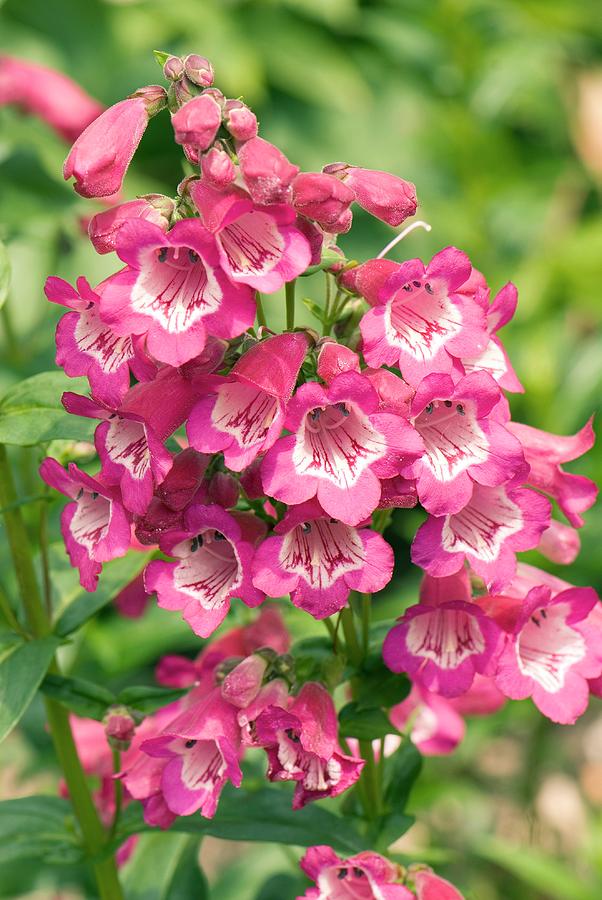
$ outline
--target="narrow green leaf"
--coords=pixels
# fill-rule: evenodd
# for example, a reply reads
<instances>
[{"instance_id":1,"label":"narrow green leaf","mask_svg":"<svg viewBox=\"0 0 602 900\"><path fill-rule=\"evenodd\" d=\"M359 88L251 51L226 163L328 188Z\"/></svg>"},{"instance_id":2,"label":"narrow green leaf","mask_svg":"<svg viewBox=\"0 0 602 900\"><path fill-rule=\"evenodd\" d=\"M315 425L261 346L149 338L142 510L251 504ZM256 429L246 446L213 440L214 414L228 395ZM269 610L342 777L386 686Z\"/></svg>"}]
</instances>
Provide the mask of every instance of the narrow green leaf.
<instances>
[{"instance_id":1,"label":"narrow green leaf","mask_svg":"<svg viewBox=\"0 0 602 900\"><path fill-rule=\"evenodd\" d=\"M73 829L68 830L67 824L71 815L71 805L62 798L47 796L32 796L0 802L0 865L20 859L33 859L38 865L42 861L57 863L73 863L82 858L82 852Z\"/></svg>"},{"instance_id":2,"label":"narrow green leaf","mask_svg":"<svg viewBox=\"0 0 602 900\"><path fill-rule=\"evenodd\" d=\"M302 302L312 315L319 321L323 323L324 321L324 311L322 307L318 304L309 298L302 298Z\"/></svg>"},{"instance_id":3,"label":"narrow green leaf","mask_svg":"<svg viewBox=\"0 0 602 900\"><path fill-rule=\"evenodd\" d=\"M153 686L133 686L124 689L117 695L117 702L147 715L164 706L178 699L186 693L186 689L174 689L165 687Z\"/></svg>"},{"instance_id":4,"label":"narrow green leaf","mask_svg":"<svg viewBox=\"0 0 602 900\"><path fill-rule=\"evenodd\" d=\"M18 722L28 707L47 670L60 640L52 635L38 640L18 644L0 661L0 741L6 737Z\"/></svg>"},{"instance_id":5,"label":"narrow green leaf","mask_svg":"<svg viewBox=\"0 0 602 900\"><path fill-rule=\"evenodd\" d=\"M7 298L10 284L11 274L11 267L7 249L4 243L0 240L0 308L2 308Z\"/></svg>"},{"instance_id":6,"label":"narrow green leaf","mask_svg":"<svg viewBox=\"0 0 602 900\"><path fill-rule=\"evenodd\" d=\"M422 756L410 739L406 737L401 746L393 755L386 760L386 777L385 802L392 813L400 814L404 812L413 785L422 767Z\"/></svg>"},{"instance_id":7,"label":"narrow green leaf","mask_svg":"<svg viewBox=\"0 0 602 900\"><path fill-rule=\"evenodd\" d=\"M339 714L340 732L345 737L355 737L361 740L372 740L382 738L389 734L399 733L384 711L379 707L368 707L360 708L356 702L351 702L342 708Z\"/></svg>"},{"instance_id":8,"label":"narrow green leaf","mask_svg":"<svg viewBox=\"0 0 602 900\"><path fill-rule=\"evenodd\" d=\"M41 685L41 689L44 694L57 700L77 715L102 721L108 707L115 703L115 697L111 692L101 686L86 680L61 676L53 674L47 674Z\"/></svg>"},{"instance_id":9,"label":"narrow green leaf","mask_svg":"<svg viewBox=\"0 0 602 900\"><path fill-rule=\"evenodd\" d=\"M376 697L380 706L384 708L389 708L404 700L408 695L411 688L411 683L407 677L393 672L385 666L382 657L382 645L367 661L362 669L362 674L356 699L359 708L372 707Z\"/></svg>"},{"instance_id":10,"label":"narrow green leaf","mask_svg":"<svg viewBox=\"0 0 602 900\"><path fill-rule=\"evenodd\" d=\"M58 439L73 440L91 440L95 425L93 421L68 414L61 405L61 398L63 391L85 392L88 388L86 379L69 379L62 371L50 371L41 373L11 386L0 402L0 443L27 446Z\"/></svg>"},{"instance_id":11,"label":"narrow green leaf","mask_svg":"<svg viewBox=\"0 0 602 900\"><path fill-rule=\"evenodd\" d=\"M126 897L130 900L204 900L209 897L207 882L198 864L199 838L171 832L164 833L143 834L131 860L124 871L123 884Z\"/></svg>"}]
</instances>

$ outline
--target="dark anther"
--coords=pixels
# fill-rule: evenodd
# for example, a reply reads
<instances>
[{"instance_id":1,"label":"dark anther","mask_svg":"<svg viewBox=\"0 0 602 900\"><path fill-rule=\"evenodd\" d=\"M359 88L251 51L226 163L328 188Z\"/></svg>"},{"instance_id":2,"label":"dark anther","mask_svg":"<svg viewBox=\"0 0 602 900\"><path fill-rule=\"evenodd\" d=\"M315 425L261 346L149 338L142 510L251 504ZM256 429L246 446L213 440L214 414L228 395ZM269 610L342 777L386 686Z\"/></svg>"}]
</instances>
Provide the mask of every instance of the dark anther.
<instances>
[{"instance_id":1,"label":"dark anther","mask_svg":"<svg viewBox=\"0 0 602 900\"><path fill-rule=\"evenodd\" d=\"M434 408L434 405L431 401L425 408L425 410L427 414L431 414L432 413Z\"/></svg>"},{"instance_id":2,"label":"dark anther","mask_svg":"<svg viewBox=\"0 0 602 900\"><path fill-rule=\"evenodd\" d=\"M412 285L413 283L414 287L418 288L421 286L421 282L417 280L413 280Z\"/></svg>"},{"instance_id":3,"label":"dark anther","mask_svg":"<svg viewBox=\"0 0 602 900\"><path fill-rule=\"evenodd\" d=\"M194 250L190 249L189 248L188 253L189 259L191 263L195 263L199 261L199 256Z\"/></svg>"},{"instance_id":4,"label":"dark anther","mask_svg":"<svg viewBox=\"0 0 602 900\"><path fill-rule=\"evenodd\" d=\"M92 492L92 496L91 494L93 500L96 500L99 495L99 493L95 491L96 492Z\"/></svg>"},{"instance_id":5,"label":"dark anther","mask_svg":"<svg viewBox=\"0 0 602 900\"><path fill-rule=\"evenodd\" d=\"M226 539L224 535L220 532L216 530L213 536L215 541L225 541Z\"/></svg>"},{"instance_id":6,"label":"dark anther","mask_svg":"<svg viewBox=\"0 0 602 900\"><path fill-rule=\"evenodd\" d=\"M540 612L541 616L545 619L547 619L547 613L545 609L541 609Z\"/></svg>"},{"instance_id":7,"label":"dark anther","mask_svg":"<svg viewBox=\"0 0 602 900\"><path fill-rule=\"evenodd\" d=\"M356 878L359 878L364 876L364 871L358 867L354 867L353 869L353 873Z\"/></svg>"},{"instance_id":8,"label":"dark anther","mask_svg":"<svg viewBox=\"0 0 602 900\"><path fill-rule=\"evenodd\" d=\"M86 307L87 310L91 309L94 305L94 303L93 302L89 302Z\"/></svg>"},{"instance_id":9,"label":"dark anther","mask_svg":"<svg viewBox=\"0 0 602 900\"><path fill-rule=\"evenodd\" d=\"M450 408L452 407L452 401L449 400L445 400L444 403L445 407Z\"/></svg>"},{"instance_id":10,"label":"dark anther","mask_svg":"<svg viewBox=\"0 0 602 900\"><path fill-rule=\"evenodd\" d=\"M285 733L288 739L295 743L299 743L300 739L298 735L291 729L286 729Z\"/></svg>"},{"instance_id":11,"label":"dark anther","mask_svg":"<svg viewBox=\"0 0 602 900\"><path fill-rule=\"evenodd\" d=\"M340 880L346 879L348 872L347 868L342 868L338 870L337 877Z\"/></svg>"},{"instance_id":12,"label":"dark anther","mask_svg":"<svg viewBox=\"0 0 602 900\"><path fill-rule=\"evenodd\" d=\"M539 620L534 616L531 616L531 620L537 627L541 627Z\"/></svg>"},{"instance_id":13,"label":"dark anther","mask_svg":"<svg viewBox=\"0 0 602 900\"><path fill-rule=\"evenodd\" d=\"M191 552L196 552L197 548L198 549L202 542L202 537L198 536L192 539L191 546Z\"/></svg>"},{"instance_id":14,"label":"dark anther","mask_svg":"<svg viewBox=\"0 0 602 900\"><path fill-rule=\"evenodd\" d=\"M462 404L457 404L456 409L459 415L465 415L465 410Z\"/></svg>"},{"instance_id":15,"label":"dark anther","mask_svg":"<svg viewBox=\"0 0 602 900\"><path fill-rule=\"evenodd\" d=\"M84 491L83 487L82 489L81 487L77 495L76 496L76 500L80 500L83 497Z\"/></svg>"},{"instance_id":16,"label":"dark anther","mask_svg":"<svg viewBox=\"0 0 602 900\"><path fill-rule=\"evenodd\" d=\"M407 292L410 292L412 289L410 284L405 284L402 289Z\"/></svg>"},{"instance_id":17,"label":"dark anther","mask_svg":"<svg viewBox=\"0 0 602 900\"><path fill-rule=\"evenodd\" d=\"M303 523L301 527L304 534L307 534L311 532L311 527L312 529L311 523L307 522Z\"/></svg>"},{"instance_id":18,"label":"dark anther","mask_svg":"<svg viewBox=\"0 0 602 900\"><path fill-rule=\"evenodd\" d=\"M322 410L319 408L315 408L317 409L313 409L310 413L310 417L312 421L313 422L318 421L320 417L321 413Z\"/></svg>"},{"instance_id":19,"label":"dark anther","mask_svg":"<svg viewBox=\"0 0 602 900\"><path fill-rule=\"evenodd\" d=\"M166 262L168 253L168 249L167 247L163 247L159 250L158 257L158 261L162 263Z\"/></svg>"},{"instance_id":20,"label":"dark anther","mask_svg":"<svg viewBox=\"0 0 602 900\"><path fill-rule=\"evenodd\" d=\"M347 405L343 402L338 402L340 403L335 404L336 407L345 417L349 415L349 411L346 406Z\"/></svg>"},{"instance_id":21,"label":"dark anther","mask_svg":"<svg viewBox=\"0 0 602 900\"><path fill-rule=\"evenodd\" d=\"M196 740L192 739L185 741L185 748L189 749L193 747L197 742Z\"/></svg>"},{"instance_id":22,"label":"dark anther","mask_svg":"<svg viewBox=\"0 0 602 900\"><path fill-rule=\"evenodd\" d=\"M339 520L338 520L335 518L330 518L330 520L329 520L331 524L338 524Z\"/></svg>"},{"instance_id":23,"label":"dark anther","mask_svg":"<svg viewBox=\"0 0 602 900\"><path fill-rule=\"evenodd\" d=\"M434 292L432 286L431 287L430 283L425 283L425 289L428 294L434 294Z\"/></svg>"},{"instance_id":24,"label":"dark anther","mask_svg":"<svg viewBox=\"0 0 602 900\"><path fill-rule=\"evenodd\" d=\"M108 418L111 420L115 419L117 416L117 414L115 413L111 413Z\"/></svg>"}]
</instances>

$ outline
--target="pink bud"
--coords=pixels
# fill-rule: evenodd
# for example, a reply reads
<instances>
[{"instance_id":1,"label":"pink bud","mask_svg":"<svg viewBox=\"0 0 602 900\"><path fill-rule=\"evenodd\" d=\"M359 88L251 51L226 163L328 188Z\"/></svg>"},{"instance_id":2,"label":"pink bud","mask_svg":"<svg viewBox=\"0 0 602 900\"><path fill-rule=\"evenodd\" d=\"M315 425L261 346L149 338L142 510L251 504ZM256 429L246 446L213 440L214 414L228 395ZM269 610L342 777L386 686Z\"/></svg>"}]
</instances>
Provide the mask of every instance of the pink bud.
<instances>
[{"instance_id":1,"label":"pink bud","mask_svg":"<svg viewBox=\"0 0 602 900\"><path fill-rule=\"evenodd\" d=\"M123 100L111 107L91 123L75 141L64 164L63 173L65 180L75 176L75 190L84 197L104 197L115 193L121 189L123 179L148 123L148 116L145 102L141 97Z\"/></svg>"},{"instance_id":2,"label":"pink bud","mask_svg":"<svg viewBox=\"0 0 602 900\"><path fill-rule=\"evenodd\" d=\"M172 199L156 194L119 204L93 216L89 223L88 232L91 241L99 255L115 251L118 233L125 222L138 218L150 221L166 231L174 205ZM171 204L171 212L167 211Z\"/></svg>"},{"instance_id":3,"label":"pink bud","mask_svg":"<svg viewBox=\"0 0 602 900\"><path fill-rule=\"evenodd\" d=\"M574 562L580 551L580 538L576 529L559 521L553 519L548 527L543 533L536 549L551 561L561 565L569 565Z\"/></svg>"},{"instance_id":4,"label":"pink bud","mask_svg":"<svg viewBox=\"0 0 602 900\"><path fill-rule=\"evenodd\" d=\"M149 597L145 591L143 577L143 571L137 576L116 595L114 599L114 603L119 613L126 618L140 618L145 611Z\"/></svg>"},{"instance_id":5,"label":"pink bud","mask_svg":"<svg viewBox=\"0 0 602 900\"><path fill-rule=\"evenodd\" d=\"M212 85L214 80L214 70L208 59L196 54L190 54L184 58L184 70L190 81L199 86L204 87L208 87Z\"/></svg>"},{"instance_id":6,"label":"pink bud","mask_svg":"<svg viewBox=\"0 0 602 900\"><path fill-rule=\"evenodd\" d=\"M225 107L225 123L226 127L230 133L237 141L244 142L257 136L258 128L257 119L252 110L240 101L236 100L227 100Z\"/></svg>"},{"instance_id":7,"label":"pink bud","mask_svg":"<svg viewBox=\"0 0 602 900\"><path fill-rule=\"evenodd\" d=\"M436 875L429 869L424 868L413 873L416 895L419 900L464 900L459 891L448 881Z\"/></svg>"},{"instance_id":8,"label":"pink bud","mask_svg":"<svg viewBox=\"0 0 602 900\"><path fill-rule=\"evenodd\" d=\"M134 736L135 732L136 724L126 707L122 706L114 706L109 709L104 717L103 722L107 739L110 745L116 749L121 750L126 750Z\"/></svg>"},{"instance_id":9,"label":"pink bud","mask_svg":"<svg viewBox=\"0 0 602 900\"><path fill-rule=\"evenodd\" d=\"M288 196L291 183L299 171L298 167L291 164L278 148L258 136L245 142L237 149L239 161L245 184L252 198L257 204L266 205L285 202Z\"/></svg>"},{"instance_id":10,"label":"pink bud","mask_svg":"<svg viewBox=\"0 0 602 900\"><path fill-rule=\"evenodd\" d=\"M237 665L225 678L221 687L222 697L230 703L242 709L254 700L261 688L267 665L267 660L257 654L252 654Z\"/></svg>"},{"instance_id":11,"label":"pink bud","mask_svg":"<svg viewBox=\"0 0 602 900\"><path fill-rule=\"evenodd\" d=\"M309 339L305 331L276 335L256 344L243 354L232 369L232 374L260 388L273 396L288 400L293 392L299 371L304 359L309 343Z\"/></svg>"},{"instance_id":12,"label":"pink bud","mask_svg":"<svg viewBox=\"0 0 602 900\"><path fill-rule=\"evenodd\" d=\"M336 342L335 340L327 339L321 346L319 350L318 357L317 373L322 379L328 383L337 375L343 372L350 371L360 372L359 358L355 352L349 348Z\"/></svg>"},{"instance_id":13,"label":"pink bud","mask_svg":"<svg viewBox=\"0 0 602 900\"><path fill-rule=\"evenodd\" d=\"M172 117L172 124L174 129L176 142L185 145L190 145L202 151L208 149L213 142L221 123L221 109L214 99L205 93L188 101Z\"/></svg>"},{"instance_id":14,"label":"pink bud","mask_svg":"<svg viewBox=\"0 0 602 900\"><path fill-rule=\"evenodd\" d=\"M378 303L380 290L389 277L399 269L399 264L387 259L372 259L356 267L350 268L343 272L339 279L340 283L345 289L363 296L373 307Z\"/></svg>"},{"instance_id":15,"label":"pink bud","mask_svg":"<svg viewBox=\"0 0 602 900\"><path fill-rule=\"evenodd\" d=\"M344 230L350 221L344 214L348 212L350 204L355 200L355 195L351 188L332 175L322 173L302 172L293 181L293 205L298 213L316 221L328 232Z\"/></svg>"},{"instance_id":16,"label":"pink bud","mask_svg":"<svg viewBox=\"0 0 602 900\"><path fill-rule=\"evenodd\" d=\"M71 79L59 72L24 60L2 55L0 59L0 106L11 104L17 105L29 113L37 116L51 126L61 137L70 142L74 141L90 123L96 119L103 111L103 106L91 97Z\"/></svg>"},{"instance_id":17,"label":"pink bud","mask_svg":"<svg viewBox=\"0 0 602 900\"><path fill-rule=\"evenodd\" d=\"M406 218L415 214L417 206L416 190L413 184L389 173L350 166L344 163L336 163L324 168L323 172L335 175L347 184L354 192L356 202L369 213L392 226L400 225Z\"/></svg>"},{"instance_id":18,"label":"pink bud","mask_svg":"<svg viewBox=\"0 0 602 900\"><path fill-rule=\"evenodd\" d=\"M208 502L217 504L225 509L229 509L235 506L238 500L239 494L239 483L237 479L229 473L223 472L215 472L207 484L207 494Z\"/></svg>"},{"instance_id":19,"label":"pink bud","mask_svg":"<svg viewBox=\"0 0 602 900\"><path fill-rule=\"evenodd\" d=\"M164 504L170 509L176 511L184 509L200 486L210 460L209 456L199 453L190 447L175 456L171 470L157 489L157 495Z\"/></svg>"},{"instance_id":20,"label":"pink bud","mask_svg":"<svg viewBox=\"0 0 602 900\"><path fill-rule=\"evenodd\" d=\"M201 169L204 180L217 189L222 189L226 187L234 181L236 174L236 169L234 164L226 151L217 145L215 145L201 158Z\"/></svg>"},{"instance_id":21,"label":"pink bud","mask_svg":"<svg viewBox=\"0 0 602 900\"><path fill-rule=\"evenodd\" d=\"M167 92L161 85L149 85L138 89L130 96L131 99L136 98L142 99L145 103L148 116L152 117L167 107Z\"/></svg>"},{"instance_id":22,"label":"pink bud","mask_svg":"<svg viewBox=\"0 0 602 900\"><path fill-rule=\"evenodd\" d=\"M184 66L181 58L176 56L170 56L166 61L163 67L163 73L166 79L173 81L180 79L184 73Z\"/></svg>"}]
</instances>

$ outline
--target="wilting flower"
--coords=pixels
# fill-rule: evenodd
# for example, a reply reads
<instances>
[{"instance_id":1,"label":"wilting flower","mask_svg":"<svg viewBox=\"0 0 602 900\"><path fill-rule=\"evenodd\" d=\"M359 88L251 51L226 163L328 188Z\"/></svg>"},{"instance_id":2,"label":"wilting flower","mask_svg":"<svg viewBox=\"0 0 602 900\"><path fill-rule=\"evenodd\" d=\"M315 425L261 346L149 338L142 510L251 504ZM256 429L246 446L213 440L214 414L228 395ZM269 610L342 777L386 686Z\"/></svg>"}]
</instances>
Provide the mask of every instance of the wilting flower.
<instances>
[{"instance_id":1,"label":"wilting flower","mask_svg":"<svg viewBox=\"0 0 602 900\"><path fill-rule=\"evenodd\" d=\"M521 423L513 422L508 426L521 442L530 470L527 483L548 494L555 500L570 523L575 527L582 527L584 523L581 513L590 508L596 500L597 490L595 483L586 477L566 472L562 468L561 463L577 459L592 448L595 439L591 418L583 428L574 435L566 436L552 434Z\"/></svg>"},{"instance_id":2,"label":"wilting flower","mask_svg":"<svg viewBox=\"0 0 602 900\"><path fill-rule=\"evenodd\" d=\"M501 423L504 419L502 393L492 377L487 372L476 372L455 383L449 375L431 374L419 384L412 402L410 415L412 423L424 441L425 453L402 471L406 477L416 479L416 487L420 501L427 511L437 516L460 512L471 498L474 482L495 487L527 473L527 469L520 442Z\"/></svg>"},{"instance_id":3,"label":"wilting flower","mask_svg":"<svg viewBox=\"0 0 602 900\"><path fill-rule=\"evenodd\" d=\"M330 846L323 845L308 848L299 865L307 876L316 883L316 887L309 888L298 900L412 900L413 895L408 888L398 883L401 876L401 868L379 854L369 851L365 851L345 859L338 857Z\"/></svg>"},{"instance_id":4,"label":"wilting flower","mask_svg":"<svg viewBox=\"0 0 602 900\"><path fill-rule=\"evenodd\" d=\"M292 702L288 710L272 706L260 714L255 725L259 744L265 748L269 760L268 777L271 781L296 781L293 803L293 809L300 809L308 802L330 796L337 796L357 781L364 764L362 759L344 755L336 739L338 731L336 713L332 699L326 689L317 683L307 682Z\"/></svg>"},{"instance_id":5,"label":"wilting flower","mask_svg":"<svg viewBox=\"0 0 602 900\"><path fill-rule=\"evenodd\" d=\"M466 255L449 246L437 254L426 268L419 259L410 260L396 267L380 287L376 305L362 319L360 325L363 341L364 356L370 366L398 365L405 380L412 385L418 384L423 377L433 372L450 373L454 367L454 360L485 349L489 340L483 308L472 298L461 295L458 290L469 278L472 266ZM363 264L368 267L373 266L373 260ZM355 274L355 281L359 284L360 274Z\"/></svg>"},{"instance_id":6,"label":"wilting flower","mask_svg":"<svg viewBox=\"0 0 602 900\"><path fill-rule=\"evenodd\" d=\"M207 453L223 452L226 465L235 471L241 471L251 463L257 455L272 446L281 433L288 401L293 391L308 345L307 335L301 332L274 336L253 346L237 361L228 377L207 383L208 392L196 405L189 418L187 432L191 445L200 451Z\"/></svg>"},{"instance_id":7,"label":"wilting flower","mask_svg":"<svg viewBox=\"0 0 602 900\"><path fill-rule=\"evenodd\" d=\"M58 323L56 334L56 361L70 377L88 376L92 392L97 399L110 405L118 406L130 387L130 368L141 381L153 376L155 367L141 352L131 335L119 336L101 319L99 311L99 296L83 277L78 278L76 291L68 282L56 277L48 277L44 288L47 298L52 302L68 307L73 311L64 315Z\"/></svg>"},{"instance_id":8,"label":"wilting flower","mask_svg":"<svg viewBox=\"0 0 602 900\"><path fill-rule=\"evenodd\" d=\"M484 673L490 665L501 635L498 627L471 598L470 585L466 570L462 569L458 574L443 578L424 577L419 603L408 608L397 624L388 633L383 645L383 658L389 668L397 672L406 672L415 683L446 697L458 696L469 689L476 673Z\"/></svg>"},{"instance_id":9,"label":"wilting flower","mask_svg":"<svg viewBox=\"0 0 602 900\"><path fill-rule=\"evenodd\" d=\"M538 493L523 488L487 487L475 483L472 496L467 505L456 514L438 517L431 516L419 529L413 542L411 554L413 562L434 577L450 575L460 570L466 559L492 591L500 591L511 581L516 569L515 552L535 548L550 522L550 503Z\"/></svg>"},{"instance_id":10,"label":"wilting flower","mask_svg":"<svg viewBox=\"0 0 602 900\"><path fill-rule=\"evenodd\" d=\"M201 506L195 505L187 509L184 518L184 531L167 533L159 539L162 551L177 558L177 562L152 561L146 568L145 587L149 593L156 592L159 606L166 609L181 610L184 619L196 634L206 638L214 631L227 615L232 597L239 597L249 606L258 606L265 597L251 583L250 566L254 550L252 541L245 537L239 521L217 505Z\"/></svg>"},{"instance_id":11,"label":"wilting flower","mask_svg":"<svg viewBox=\"0 0 602 900\"><path fill-rule=\"evenodd\" d=\"M263 487L269 495L288 504L298 504L315 496L325 512L347 524L356 525L371 514L378 505L381 493L380 480L398 474L403 464L422 453L423 444L416 432L403 418L387 413L380 413L378 395L367 378L351 370L335 377L327 389L316 383L306 383L299 388L288 406L285 428L293 433L281 439L267 452L262 465Z\"/></svg>"},{"instance_id":12,"label":"wilting flower","mask_svg":"<svg viewBox=\"0 0 602 900\"><path fill-rule=\"evenodd\" d=\"M130 545L130 523L117 489L106 485L82 471L75 464L70 463L67 472L55 459L48 457L42 463L39 470L41 478L50 486L72 499L64 508L61 515L61 528L64 541L72 566L79 568L81 585L88 591L95 591L103 563L126 554Z\"/></svg>"},{"instance_id":13,"label":"wilting flower","mask_svg":"<svg viewBox=\"0 0 602 900\"><path fill-rule=\"evenodd\" d=\"M155 358L174 366L182 365L202 353L208 334L227 339L239 335L253 324L255 313L255 305L252 291L248 286L232 284L221 270L215 240L197 219L181 220L166 234L153 223L139 219L127 222L120 229L117 240L117 252L127 267L104 281L101 299L101 316L120 335L145 334L149 350Z\"/></svg>"},{"instance_id":14,"label":"wilting flower","mask_svg":"<svg viewBox=\"0 0 602 900\"><path fill-rule=\"evenodd\" d=\"M314 499L291 508L274 529L276 535L263 540L256 552L252 566L253 584L270 596L277 597L290 593L292 602L319 620L331 615L346 605L351 590L370 593L380 590L390 581L394 562L392 549L379 534L367 528L352 527L328 516Z\"/></svg>"}]
</instances>

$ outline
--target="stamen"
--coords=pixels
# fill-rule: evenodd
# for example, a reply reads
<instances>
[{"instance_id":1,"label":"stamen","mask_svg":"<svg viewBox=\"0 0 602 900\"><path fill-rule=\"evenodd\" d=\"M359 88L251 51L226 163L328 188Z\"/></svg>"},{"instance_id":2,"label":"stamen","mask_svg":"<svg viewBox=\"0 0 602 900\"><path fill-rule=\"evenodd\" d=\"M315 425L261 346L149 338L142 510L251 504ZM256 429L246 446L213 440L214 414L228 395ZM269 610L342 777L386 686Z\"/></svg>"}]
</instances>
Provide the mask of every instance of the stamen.
<instances>
[{"instance_id":1,"label":"stamen","mask_svg":"<svg viewBox=\"0 0 602 900\"><path fill-rule=\"evenodd\" d=\"M185 748L188 749L192 748L198 742L194 739L190 739L185 742Z\"/></svg>"},{"instance_id":2,"label":"stamen","mask_svg":"<svg viewBox=\"0 0 602 900\"><path fill-rule=\"evenodd\" d=\"M338 520L334 518L330 518L329 522L332 524L338 524L339 520Z\"/></svg>"},{"instance_id":3,"label":"stamen","mask_svg":"<svg viewBox=\"0 0 602 900\"><path fill-rule=\"evenodd\" d=\"M299 743L300 739L298 735L291 729L286 729L285 734L289 740L290 740L294 743Z\"/></svg>"},{"instance_id":4,"label":"stamen","mask_svg":"<svg viewBox=\"0 0 602 900\"><path fill-rule=\"evenodd\" d=\"M347 408L346 404L344 402L340 402L335 404L335 406L345 417L349 416L350 412Z\"/></svg>"},{"instance_id":5,"label":"stamen","mask_svg":"<svg viewBox=\"0 0 602 900\"><path fill-rule=\"evenodd\" d=\"M353 869L353 873L356 878L363 877L364 875L364 871L358 867L354 867Z\"/></svg>"},{"instance_id":6,"label":"stamen","mask_svg":"<svg viewBox=\"0 0 602 900\"><path fill-rule=\"evenodd\" d=\"M312 422L315 422L319 420L322 411L320 408L316 408L311 411L309 415Z\"/></svg>"},{"instance_id":7,"label":"stamen","mask_svg":"<svg viewBox=\"0 0 602 900\"><path fill-rule=\"evenodd\" d=\"M311 532L311 523L307 522L306 523L302 523L301 529L304 534L307 534Z\"/></svg>"},{"instance_id":8,"label":"stamen","mask_svg":"<svg viewBox=\"0 0 602 900\"><path fill-rule=\"evenodd\" d=\"M167 247L163 247L159 250L158 257L158 261L162 263L166 262L168 253L168 249Z\"/></svg>"},{"instance_id":9,"label":"stamen","mask_svg":"<svg viewBox=\"0 0 602 900\"><path fill-rule=\"evenodd\" d=\"M216 530L213 536L215 541L217 542L226 540L225 536L220 532Z\"/></svg>"},{"instance_id":10,"label":"stamen","mask_svg":"<svg viewBox=\"0 0 602 900\"><path fill-rule=\"evenodd\" d=\"M434 405L431 401L425 408L425 412L428 414L430 414L432 413L434 408Z\"/></svg>"},{"instance_id":11,"label":"stamen","mask_svg":"<svg viewBox=\"0 0 602 900\"><path fill-rule=\"evenodd\" d=\"M545 619L547 619L547 613L545 609L541 609L540 612L541 616Z\"/></svg>"},{"instance_id":12,"label":"stamen","mask_svg":"<svg viewBox=\"0 0 602 900\"><path fill-rule=\"evenodd\" d=\"M444 406L448 408L451 408L452 406L452 401L450 400L445 400L444 402Z\"/></svg>"},{"instance_id":13,"label":"stamen","mask_svg":"<svg viewBox=\"0 0 602 900\"><path fill-rule=\"evenodd\" d=\"M194 263L198 262L200 258L198 254L193 250L189 248L188 253L188 257L189 255L190 262Z\"/></svg>"},{"instance_id":14,"label":"stamen","mask_svg":"<svg viewBox=\"0 0 602 900\"><path fill-rule=\"evenodd\" d=\"M81 487L77 495L76 496L76 500L80 500L82 497L84 493L84 489L82 488Z\"/></svg>"},{"instance_id":15,"label":"stamen","mask_svg":"<svg viewBox=\"0 0 602 900\"><path fill-rule=\"evenodd\" d=\"M346 878L348 873L348 869L346 868L340 868L337 874L337 879L342 880Z\"/></svg>"},{"instance_id":16,"label":"stamen","mask_svg":"<svg viewBox=\"0 0 602 900\"><path fill-rule=\"evenodd\" d=\"M431 295L435 294L434 293L434 291L430 283L426 282L424 286L427 293Z\"/></svg>"},{"instance_id":17,"label":"stamen","mask_svg":"<svg viewBox=\"0 0 602 900\"><path fill-rule=\"evenodd\" d=\"M413 280L412 285L413 283L414 287L418 288L421 286L421 282L417 280Z\"/></svg>"},{"instance_id":18,"label":"stamen","mask_svg":"<svg viewBox=\"0 0 602 900\"><path fill-rule=\"evenodd\" d=\"M95 500L98 498L99 494L99 493L95 491L96 492L92 492L92 499Z\"/></svg>"},{"instance_id":19,"label":"stamen","mask_svg":"<svg viewBox=\"0 0 602 900\"><path fill-rule=\"evenodd\" d=\"M456 409L459 415L465 416L465 410L462 404L457 404Z\"/></svg>"},{"instance_id":20,"label":"stamen","mask_svg":"<svg viewBox=\"0 0 602 900\"><path fill-rule=\"evenodd\" d=\"M531 616L531 620L537 627L541 627L541 625L539 621L535 616Z\"/></svg>"},{"instance_id":21,"label":"stamen","mask_svg":"<svg viewBox=\"0 0 602 900\"><path fill-rule=\"evenodd\" d=\"M375 257L379 259L387 255L391 249L392 249L402 240L413 231L417 228L422 228L428 232L431 232L431 226L424 221L418 220L409 225L384 247L382 251Z\"/></svg>"}]
</instances>

